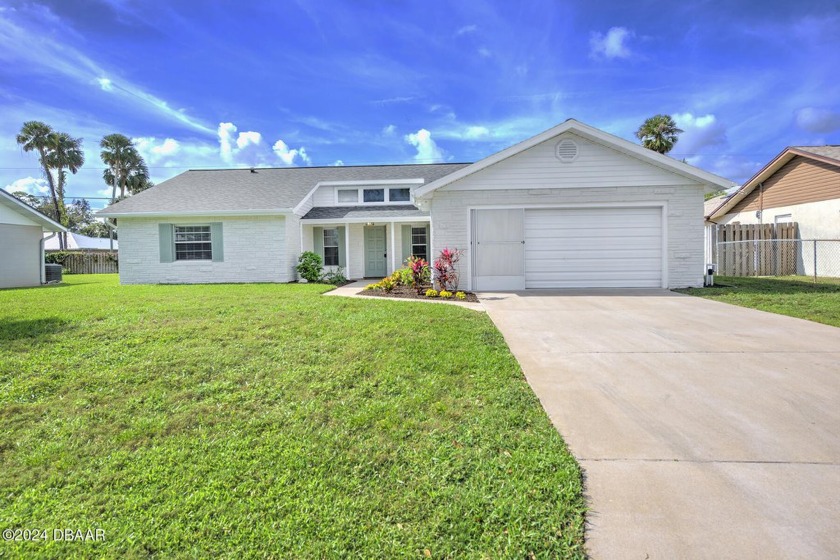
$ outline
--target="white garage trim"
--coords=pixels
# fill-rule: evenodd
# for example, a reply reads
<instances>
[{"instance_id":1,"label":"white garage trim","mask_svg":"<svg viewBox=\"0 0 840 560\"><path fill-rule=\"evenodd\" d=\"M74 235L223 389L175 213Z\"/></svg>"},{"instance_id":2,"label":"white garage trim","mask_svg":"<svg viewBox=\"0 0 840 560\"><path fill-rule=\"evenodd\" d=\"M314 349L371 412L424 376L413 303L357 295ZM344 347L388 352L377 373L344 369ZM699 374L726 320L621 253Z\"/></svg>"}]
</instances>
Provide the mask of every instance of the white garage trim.
<instances>
[{"instance_id":1,"label":"white garage trim","mask_svg":"<svg viewBox=\"0 0 840 560\"><path fill-rule=\"evenodd\" d=\"M469 283L469 289L475 289L474 264L475 253L473 211L478 210L487 210L520 208L524 210L554 209L561 210L566 209L653 208L659 209L661 234L660 261L661 283L659 287L668 288L668 269L669 265L668 258L669 251L668 246L668 207L666 201L643 201L645 202L611 203L593 204L589 203L559 204L538 204L500 205L472 206L468 208L466 218L469 225L467 229L468 243L471 253L466 260L467 276Z\"/></svg>"}]
</instances>

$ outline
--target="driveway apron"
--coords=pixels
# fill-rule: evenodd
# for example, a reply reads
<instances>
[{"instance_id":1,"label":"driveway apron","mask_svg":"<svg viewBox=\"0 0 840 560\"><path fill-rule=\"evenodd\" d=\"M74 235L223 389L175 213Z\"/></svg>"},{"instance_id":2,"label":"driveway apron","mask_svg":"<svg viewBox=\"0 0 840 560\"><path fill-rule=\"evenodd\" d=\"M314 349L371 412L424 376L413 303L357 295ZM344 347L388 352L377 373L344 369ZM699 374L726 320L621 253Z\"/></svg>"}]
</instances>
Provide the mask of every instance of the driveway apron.
<instances>
[{"instance_id":1,"label":"driveway apron","mask_svg":"<svg viewBox=\"0 0 840 560\"><path fill-rule=\"evenodd\" d=\"M840 328L659 290L571 290L480 294L483 305L504 336L537 396L583 469L590 508L587 523L587 549L593 558L651 559L662 558L840 558Z\"/></svg>"}]
</instances>

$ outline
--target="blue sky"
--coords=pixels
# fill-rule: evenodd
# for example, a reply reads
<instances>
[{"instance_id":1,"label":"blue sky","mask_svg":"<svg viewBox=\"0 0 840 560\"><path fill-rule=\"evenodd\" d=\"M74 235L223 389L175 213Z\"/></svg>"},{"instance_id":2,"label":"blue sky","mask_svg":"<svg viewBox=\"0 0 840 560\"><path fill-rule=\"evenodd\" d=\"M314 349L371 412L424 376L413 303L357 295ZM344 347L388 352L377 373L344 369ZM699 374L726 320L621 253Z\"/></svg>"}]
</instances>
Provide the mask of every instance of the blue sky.
<instances>
[{"instance_id":1,"label":"blue sky","mask_svg":"<svg viewBox=\"0 0 840 560\"><path fill-rule=\"evenodd\" d=\"M736 181L743 181L787 145L840 144L840 4L833 0L711 2L465 1L306 1L59 0L38 2L0 1L0 187L37 193L44 185L34 155L23 153L13 140L24 120L40 120L83 139L88 163L68 183L69 196L104 196L98 145L103 135L118 131L136 140L157 183L188 168L246 166L373 164L442 161L474 161L572 117L628 139L645 118L656 113L671 113L685 132L671 155Z\"/></svg>"}]
</instances>

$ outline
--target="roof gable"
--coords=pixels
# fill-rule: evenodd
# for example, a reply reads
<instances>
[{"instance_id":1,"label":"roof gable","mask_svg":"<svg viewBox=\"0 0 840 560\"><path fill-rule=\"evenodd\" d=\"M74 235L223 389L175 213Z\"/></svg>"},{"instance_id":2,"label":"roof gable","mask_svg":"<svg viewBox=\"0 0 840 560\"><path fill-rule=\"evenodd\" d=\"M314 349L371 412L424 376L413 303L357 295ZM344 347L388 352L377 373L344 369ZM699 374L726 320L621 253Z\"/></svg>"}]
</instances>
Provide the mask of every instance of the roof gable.
<instances>
[{"instance_id":1,"label":"roof gable","mask_svg":"<svg viewBox=\"0 0 840 560\"><path fill-rule=\"evenodd\" d=\"M577 134L567 131L475 172L461 179L442 186L439 190L470 190L532 188L665 186L701 184L698 178L681 175L657 165L653 165ZM568 150L565 154L575 154L564 162L562 153L558 155L558 149Z\"/></svg>"},{"instance_id":2,"label":"roof gable","mask_svg":"<svg viewBox=\"0 0 840 560\"><path fill-rule=\"evenodd\" d=\"M812 166L825 170L836 171L836 180L840 182L840 160L829 156L828 154L840 156L840 146L818 146L814 147L798 146L786 148L765 166L731 196L725 200L708 215L708 219L713 221L722 217L727 214L745 209L761 194L757 189L761 184L763 192L766 181L771 183L770 187L781 179L789 178L788 184L780 184L785 188L796 188L801 180L803 187L807 187L807 180L801 177L804 173L794 173L795 169L801 165ZM803 202L836 198L830 194L815 193L817 198L813 200L802 199Z\"/></svg>"},{"instance_id":3,"label":"roof gable","mask_svg":"<svg viewBox=\"0 0 840 560\"><path fill-rule=\"evenodd\" d=\"M28 220L48 231L68 231L64 227L39 211L20 200L18 198L2 189L0 189L0 204L12 211L24 217Z\"/></svg>"},{"instance_id":4,"label":"roof gable","mask_svg":"<svg viewBox=\"0 0 840 560\"><path fill-rule=\"evenodd\" d=\"M643 165L652 166L662 171L681 176L684 181L690 184L702 184L719 188L727 188L733 186L732 182L711 173L699 169L602 131L573 119L569 119L563 123L448 175L434 182L425 185L415 191L415 196L421 197L492 166L494 166L541 145L547 145L556 141L562 136L571 134L588 142L592 145L611 150L615 153L632 159Z\"/></svg>"}]
</instances>

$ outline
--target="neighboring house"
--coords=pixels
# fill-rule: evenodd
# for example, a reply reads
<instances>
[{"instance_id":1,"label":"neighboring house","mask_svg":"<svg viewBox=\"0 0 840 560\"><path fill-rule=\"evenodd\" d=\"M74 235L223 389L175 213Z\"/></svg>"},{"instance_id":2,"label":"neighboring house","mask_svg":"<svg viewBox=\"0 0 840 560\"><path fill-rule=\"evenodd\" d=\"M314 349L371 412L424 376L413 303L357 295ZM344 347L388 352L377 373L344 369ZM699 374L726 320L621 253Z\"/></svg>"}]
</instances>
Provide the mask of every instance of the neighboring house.
<instances>
[{"instance_id":1,"label":"neighboring house","mask_svg":"<svg viewBox=\"0 0 840 560\"><path fill-rule=\"evenodd\" d=\"M52 232L53 237L58 232L66 231L64 227L0 188L0 288L37 286L44 283L44 232Z\"/></svg>"},{"instance_id":2,"label":"neighboring house","mask_svg":"<svg viewBox=\"0 0 840 560\"><path fill-rule=\"evenodd\" d=\"M77 233L67 232L67 245L65 250L74 251L111 251L111 240L107 238L90 237ZM61 251L58 236L48 238L45 242L45 251ZM113 240L113 250L118 250L118 240Z\"/></svg>"},{"instance_id":3,"label":"neighboring house","mask_svg":"<svg viewBox=\"0 0 840 560\"><path fill-rule=\"evenodd\" d=\"M323 257L327 268L342 267L349 278L381 277L397 269L412 254L433 259L445 247L465 250L460 266L462 288L476 290L570 287L678 287L703 285L703 224L701 219L704 193L733 186L729 181L571 119L558 126L475 163L189 171L100 211L97 215L118 220L121 245L120 275L122 283L285 282L298 279L294 269L300 252L315 251Z\"/></svg>"},{"instance_id":4,"label":"neighboring house","mask_svg":"<svg viewBox=\"0 0 840 560\"><path fill-rule=\"evenodd\" d=\"M738 222L745 224L778 223L797 222L801 239L840 239L840 146L795 146L784 150L732 195L706 214L708 221L717 224L727 224Z\"/></svg>"},{"instance_id":5,"label":"neighboring house","mask_svg":"<svg viewBox=\"0 0 840 560\"><path fill-rule=\"evenodd\" d=\"M815 273L826 276L840 276L840 188L840 146L794 146L784 150L734 193L706 213L707 249L716 241L715 228L720 225L741 224L746 225L796 223L800 240L824 240L816 244L805 241L792 246L787 242L781 242L788 250L796 253L796 273L810 275ZM780 247L772 250L778 252Z\"/></svg>"}]
</instances>

